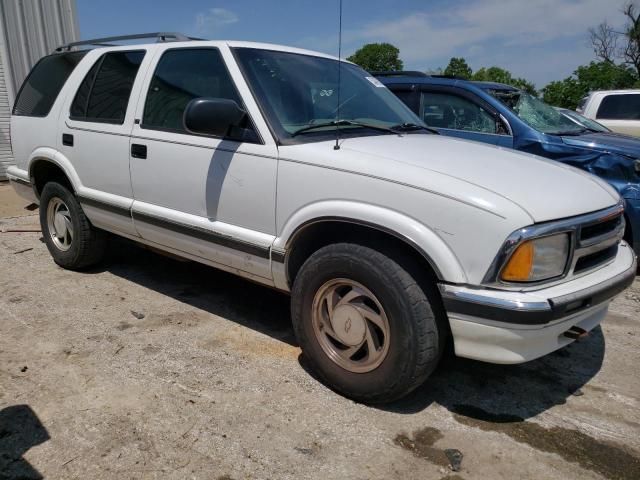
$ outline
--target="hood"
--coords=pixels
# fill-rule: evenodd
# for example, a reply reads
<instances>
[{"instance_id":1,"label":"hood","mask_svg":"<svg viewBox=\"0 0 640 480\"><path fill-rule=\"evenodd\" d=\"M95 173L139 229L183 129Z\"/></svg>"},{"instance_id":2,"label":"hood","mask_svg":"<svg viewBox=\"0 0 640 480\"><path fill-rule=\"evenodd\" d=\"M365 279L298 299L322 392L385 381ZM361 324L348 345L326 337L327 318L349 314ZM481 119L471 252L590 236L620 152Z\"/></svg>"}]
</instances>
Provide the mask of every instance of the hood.
<instances>
[{"instance_id":1,"label":"hood","mask_svg":"<svg viewBox=\"0 0 640 480\"><path fill-rule=\"evenodd\" d=\"M352 138L344 138L341 142L341 149L336 152L328 146L333 142L309 143L295 146L296 157L315 163L329 164L333 167L420 188L476 206L481 209L494 211L501 216L500 205L509 202L524 210L535 223L578 215L610 207L619 201L618 195L592 175L572 167L531 155L475 142L436 135L410 134L401 136L383 135ZM294 153L290 150L281 152L284 157Z\"/></svg>"},{"instance_id":2,"label":"hood","mask_svg":"<svg viewBox=\"0 0 640 480\"><path fill-rule=\"evenodd\" d=\"M563 143L567 145L592 149L610 152L634 158L640 158L640 138L609 132L595 132L574 136L561 136Z\"/></svg>"}]
</instances>

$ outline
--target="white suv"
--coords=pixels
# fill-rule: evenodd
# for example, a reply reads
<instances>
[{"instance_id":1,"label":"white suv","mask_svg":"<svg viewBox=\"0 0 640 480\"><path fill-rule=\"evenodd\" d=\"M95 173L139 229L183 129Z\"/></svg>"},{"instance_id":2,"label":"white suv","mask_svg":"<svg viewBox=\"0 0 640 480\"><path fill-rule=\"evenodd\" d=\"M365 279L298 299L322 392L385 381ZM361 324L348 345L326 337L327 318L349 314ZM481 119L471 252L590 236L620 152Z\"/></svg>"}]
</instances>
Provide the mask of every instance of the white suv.
<instances>
[{"instance_id":1,"label":"white suv","mask_svg":"<svg viewBox=\"0 0 640 480\"><path fill-rule=\"evenodd\" d=\"M595 120L615 132L629 135L640 136L640 90L611 90L609 91L596 91L583 98L578 105L577 111L588 118Z\"/></svg>"},{"instance_id":2,"label":"white suv","mask_svg":"<svg viewBox=\"0 0 640 480\"><path fill-rule=\"evenodd\" d=\"M56 264L78 270L101 260L109 232L290 292L293 323L299 344L313 369L331 388L362 402L383 402L399 398L423 382L436 366L449 337L457 355L497 363L519 363L544 355L582 337L605 317L610 300L634 280L637 259L624 240L623 206L617 193L597 177L558 163L508 150L433 134L394 94L358 66L318 53L274 45L218 41L169 41L164 33L156 44L75 50L72 44L41 60L26 80L17 99L11 122L13 150L18 165L8 172L15 189L39 201L43 237Z\"/></svg>"}]
</instances>

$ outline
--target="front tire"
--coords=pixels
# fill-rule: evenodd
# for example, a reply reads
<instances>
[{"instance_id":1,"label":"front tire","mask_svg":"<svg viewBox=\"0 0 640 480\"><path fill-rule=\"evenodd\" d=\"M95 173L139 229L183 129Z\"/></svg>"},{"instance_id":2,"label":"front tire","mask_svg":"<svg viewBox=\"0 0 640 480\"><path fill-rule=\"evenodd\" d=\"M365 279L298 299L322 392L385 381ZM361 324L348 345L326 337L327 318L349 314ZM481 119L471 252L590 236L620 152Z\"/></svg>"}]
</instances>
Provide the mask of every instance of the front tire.
<instances>
[{"instance_id":1,"label":"front tire","mask_svg":"<svg viewBox=\"0 0 640 480\"><path fill-rule=\"evenodd\" d=\"M48 249L55 263L64 268L72 270L79 270L96 264L103 258L106 247L106 232L96 229L89 221L74 194L65 186L56 182L50 182L44 185L40 198L40 220L43 236Z\"/></svg>"},{"instance_id":2,"label":"front tire","mask_svg":"<svg viewBox=\"0 0 640 480\"><path fill-rule=\"evenodd\" d=\"M302 266L295 279L292 292L292 315L294 328L298 341L311 368L326 385L349 398L366 403L386 403L402 397L420 385L436 367L443 351L445 328L440 328L431 303L437 301L431 293L427 294L416 279L395 259L371 248L354 244L343 243L326 246L315 252Z\"/></svg>"}]
</instances>

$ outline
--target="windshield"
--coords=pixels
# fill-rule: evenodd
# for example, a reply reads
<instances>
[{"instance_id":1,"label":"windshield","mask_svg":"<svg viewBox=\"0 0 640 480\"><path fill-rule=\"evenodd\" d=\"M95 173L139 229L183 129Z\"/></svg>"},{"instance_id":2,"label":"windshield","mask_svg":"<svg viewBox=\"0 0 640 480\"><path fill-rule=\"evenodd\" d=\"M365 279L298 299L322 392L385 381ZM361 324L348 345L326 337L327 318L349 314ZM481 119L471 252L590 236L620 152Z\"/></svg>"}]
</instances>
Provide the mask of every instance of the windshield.
<instances>
[{"instance_id":1,"label":"windshield","mask_svg":"<svg viewBox=\"0 0 640 480\"><path fill-rule=\"evenodd\" d=\"M603 125L576 112L571 110L564 110L563 108L560 112L575 120L578 123L592 130L600 132L610 132L610 129L609 129Z\"/></svg>"},{"instance_id":2,"label":"windshield","mask_svg":"<svg viewBox=\"0 0 640 480\"><path fill-rule=\"evenodd\" d=\"M513 111L517 116L529 125L540 132L552 134L577 134L585 129L574 122L550 106L530 94L517 90L490 90L487 92L500 101Z\"/></svg>"},{"instance_id":3,"label":"windshield","mask_svg":"<svg viewBox=\"0 0 640 480\"><path fill-rule=\"evenodd\" d=\"M325 58L294 53L248 48L235 48L235 54L260 106L280 139L324 139L328 133L333 135L336 129L349 134L394 134L387 128L411 124L424 125L416 115L374 77L355 65ZM340 64L340 90L338 93L338 68ZM338 95L341 108L338 115ZM385 128L370 128L366 125Z\"/></svg>"}]
</instances>

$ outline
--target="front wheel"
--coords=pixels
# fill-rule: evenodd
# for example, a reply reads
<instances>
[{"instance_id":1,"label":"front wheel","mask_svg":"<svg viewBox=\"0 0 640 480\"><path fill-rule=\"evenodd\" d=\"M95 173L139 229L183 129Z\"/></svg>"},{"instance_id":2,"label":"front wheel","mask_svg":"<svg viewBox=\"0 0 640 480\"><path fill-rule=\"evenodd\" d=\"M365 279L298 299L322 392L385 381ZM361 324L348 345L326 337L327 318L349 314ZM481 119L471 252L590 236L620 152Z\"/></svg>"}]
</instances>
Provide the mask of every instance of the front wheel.
<instances>
[{"instance_id":1,"label":"front wheel","mask_svg":"<svg viewBox=\"0 0 640 480\"><path fill-rule=\"evenodd\" d=\"M440 328L432 307L433 301L407 269L391 257L365 246L344 243L326 246L317 251L305 262L295 279L292 292L292 316L297 339L313 371L331 388L355 400L367 403L384 403L400 398L421 384L435 368L441 355L445 329Z\"/></svg>"},{"instance_id":2,"label":"front wheel","mask_svg":"<svg viewBox=\"0 0 640 480\"><path fill-rule=\"evenodd\" d=\"M88 267L97 263L102 259L106 248L106 232L95 228L89 221L73 193L69 191L67 187L57 182L50 182L44 185L40 198L40 220L43 236L48 249L55 263L66 269L77 270Z\"/></svg>"}]
</instances>

